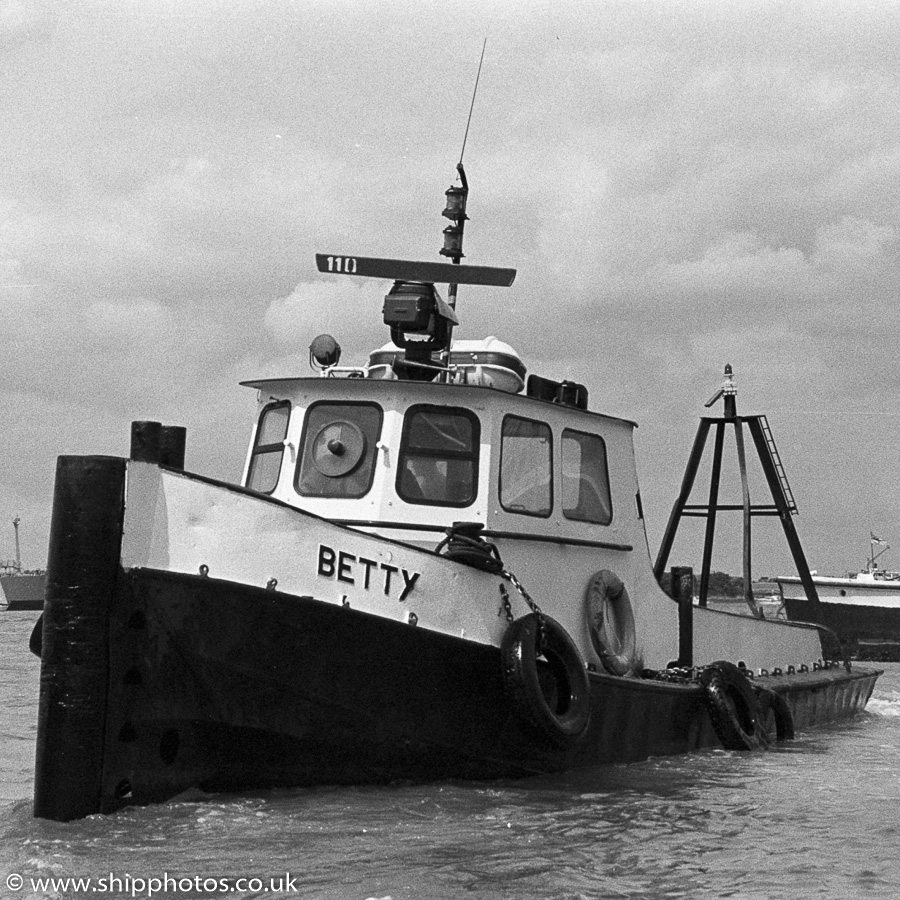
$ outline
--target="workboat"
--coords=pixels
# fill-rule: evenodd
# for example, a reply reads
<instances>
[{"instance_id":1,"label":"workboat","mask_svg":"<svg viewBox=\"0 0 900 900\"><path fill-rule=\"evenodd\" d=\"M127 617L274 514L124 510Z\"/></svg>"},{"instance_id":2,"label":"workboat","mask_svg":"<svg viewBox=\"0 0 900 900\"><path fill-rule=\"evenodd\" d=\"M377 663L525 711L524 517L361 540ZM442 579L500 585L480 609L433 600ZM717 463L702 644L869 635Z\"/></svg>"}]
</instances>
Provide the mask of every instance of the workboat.
<instances>
[{"instance_id":1,"label":"workboat","mask_svg":"<svg viewBox=\"0 0 900 900\"><path fill-rule=\"evenodd\" d=\"M22 567L18 528L21 520L16 516L13 521L16 553L15 559L0 561L0 597L5 603L5 611L40 610L43 606L46 579L45 572L39 569L30 570Z\"/></svg>"},{"instance_id":2,"label":"workboat","mask_svg":"<svg viewBox=\"0 0 900 900\"><path fill-rule=\"evenodd\" d=\"M866 564L859 572L830 576L811 573L820 606L820 620L834 631L851 654L888 660L900 658L900 573L880 567L877 561L890 547L880 538L870 533L870 551ZM782 602L788 618L795 621L808 621L817 615L799 576L786 575L777 577Z\"/></svg>"},{"instance_id":3,"label":"workboat","mask_svg":"<svg viewBox=\"0 0 900 900\"><path fill-rule=\"evenodd\" d=\"M425 262L324 253L315 257L321 278L363 278L384 296L382 315L391 337L358 364L343 364L337 339L323 334L310 341L311 376L248 380L259 401L241 482L234 485L184 470L186 429L143 420L132 424L130 457L62 456L56 466L45 609L31 644L41 661L34 809L36 816L60 821L168 799L186 790L233 791L289 786L522 777L716 747L747 751L863 710L879 673L824 657L819 628L693 607L690 573L674 569L672 597L662 591L650 560L633 445L634 422L591 409L586 385L529 372L518 352L500 338L454 340L459 285L509 289L515 270L461 264L468 183L460 161L457 181L446 193L443 261Z\"/></svg>"}]
</instances>

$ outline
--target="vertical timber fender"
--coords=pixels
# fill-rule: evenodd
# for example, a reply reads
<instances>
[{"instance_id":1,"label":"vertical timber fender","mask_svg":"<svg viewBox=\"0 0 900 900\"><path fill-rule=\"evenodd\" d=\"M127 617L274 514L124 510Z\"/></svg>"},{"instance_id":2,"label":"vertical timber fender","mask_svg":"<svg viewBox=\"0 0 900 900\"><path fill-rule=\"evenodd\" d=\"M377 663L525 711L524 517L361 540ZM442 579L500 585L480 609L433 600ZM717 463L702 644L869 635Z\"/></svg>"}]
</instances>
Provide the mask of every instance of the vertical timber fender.
<instances>
[{"instance_id":1,"label":"vertical timber fender","mask_svg":"<svg viewBox=\"0 0 900 900\"><path fill-rule=\"evenodd\" d=\"M108 619L119 569L124 509L126 461L118 458L94 456L84 457L65 456L58 458L53 501L41 648L41 666L33 812L37 817L66 821L99 812L100 806L108 672Z\"/></svg>"},{"instance_id":2,"label":"vertical timber fender","mask_svg":"<svg viewBox=\"0 0 900 900\"><path fill-rule=\"evenodd\" d=\"M559 747L568 748L577 743L586 732L590 721L590 687L584 662L576 645L561 625L549 616L531 613L510 624L503 637L501 645L504 685L511 704L517 715L548 737Z\"/></svg>"}]
</instances>

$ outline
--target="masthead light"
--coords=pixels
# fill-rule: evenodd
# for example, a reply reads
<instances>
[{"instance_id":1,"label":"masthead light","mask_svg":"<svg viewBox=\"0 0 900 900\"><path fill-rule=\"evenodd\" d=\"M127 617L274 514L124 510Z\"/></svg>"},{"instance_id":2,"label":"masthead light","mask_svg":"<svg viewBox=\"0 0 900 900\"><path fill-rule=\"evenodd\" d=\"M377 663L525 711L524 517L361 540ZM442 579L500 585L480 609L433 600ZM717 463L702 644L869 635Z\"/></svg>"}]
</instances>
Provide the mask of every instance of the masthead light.
<instances>
[{"instance_id":1,"label":"masthead light","mask_svg":"<svg viewBox=\"0 0 900 900\"><path fill-rule=\"evenodd\" d=\"M466 205L468 189L464 187L451 186L445 193L447 200L446 206L442 213L444 217L458 222L467 219L466 210Z\"/></svg>"}]
</instances>

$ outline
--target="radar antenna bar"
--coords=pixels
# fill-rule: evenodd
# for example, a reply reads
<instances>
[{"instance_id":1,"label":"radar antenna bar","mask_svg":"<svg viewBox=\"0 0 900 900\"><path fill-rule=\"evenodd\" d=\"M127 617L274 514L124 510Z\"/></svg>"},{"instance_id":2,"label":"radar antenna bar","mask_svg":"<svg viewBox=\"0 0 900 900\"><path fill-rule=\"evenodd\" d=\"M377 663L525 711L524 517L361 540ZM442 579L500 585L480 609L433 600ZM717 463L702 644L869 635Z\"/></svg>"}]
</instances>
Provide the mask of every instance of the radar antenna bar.
<instances>
[{"instance_id":1,"label":"radar antenna bar","mask_svg":"<svg viewBox=\"0 0 900 900\"><path fill-rule=\"evenodd\" d=\"M430 283L459 284L506 287L512 284L516 276L515 269L436 262L403 260L317 253L316 260L318 271L323 273Z\"/></svg>"}]
</instances>

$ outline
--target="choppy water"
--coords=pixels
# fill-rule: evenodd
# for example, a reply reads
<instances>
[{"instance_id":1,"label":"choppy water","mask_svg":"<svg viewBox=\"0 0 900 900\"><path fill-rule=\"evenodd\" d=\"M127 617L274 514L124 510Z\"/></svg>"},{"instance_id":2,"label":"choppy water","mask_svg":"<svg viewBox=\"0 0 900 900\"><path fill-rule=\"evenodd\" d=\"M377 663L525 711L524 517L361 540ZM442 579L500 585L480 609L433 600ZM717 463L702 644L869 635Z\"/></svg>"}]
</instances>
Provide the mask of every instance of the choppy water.
<instances>
[{"instance_id":1,"label":"choppy water","mask_svg":"<svg viewBox=\"0 0 900 900\"><path fill-rule=\"evenodd\" d=\"M67 824L34 820L30 812L39 663L26 648L35 613L1 613L0 618L0 898L153 897L177 898L315 898L321 900L496 898L500 900L574 900L582 898L826 898L896 898L900 889L900 664L887 664L865 715L849 724L808 733L775 751L750 754L716 751L519 782L293 790L234 796L198 796ZM87 891L51 884L33 889L32 878L93 878ZM222 888L215 882L225 877L260 880Z\"/></svg>"}]
</instances>

